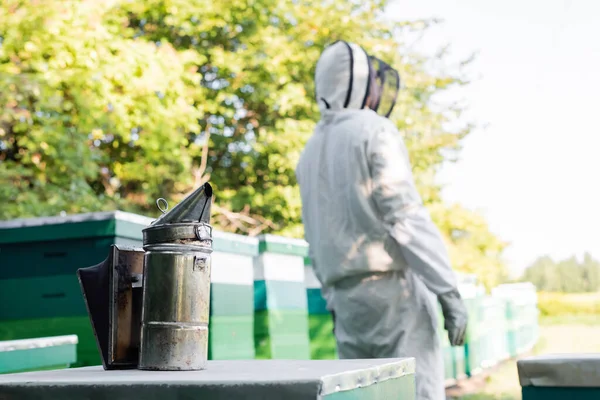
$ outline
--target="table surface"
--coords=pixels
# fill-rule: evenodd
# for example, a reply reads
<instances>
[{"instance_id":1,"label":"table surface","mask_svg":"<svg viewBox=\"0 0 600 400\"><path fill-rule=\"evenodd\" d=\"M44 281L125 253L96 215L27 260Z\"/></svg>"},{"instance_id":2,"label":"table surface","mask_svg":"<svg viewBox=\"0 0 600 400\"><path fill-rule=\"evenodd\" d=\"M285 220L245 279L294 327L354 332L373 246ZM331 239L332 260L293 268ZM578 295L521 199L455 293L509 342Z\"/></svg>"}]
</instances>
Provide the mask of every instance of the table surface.
<instances>
[{"instance_id":1,"label":"table surface","mask_svg":"<svg viewBox=\"0 0 600 400\"><path fill-rule=\"evenodd\" d=\"M162 390L166 387L185 390L204 388L212 393L230 393L255 390L263 394L245 398L274 398L301 399L322 396L341 391L348 391L378 383L414 374L415 362L413 358L398 359L344 360L254 360L232 361L209 361L205 370L199 371L160 371L118 370L106 371L99 367L90 367L0 375L0 399L23 398L44 395L48 398L59 399L72 398L61 394L61 387L65 394L69 388L85 392L80 398L92 398L92 392L95 399L100 392L111 391L115 393L110 398L125 398L125 391L131 395L135 393L139 395L145 390ZM97 398L109 398L106 394ZM210 398L227 398L221 396ZM274 393L281 393L274 397ZM265 393L271 393L268 397Z\"/></svg>"}]
</instances>

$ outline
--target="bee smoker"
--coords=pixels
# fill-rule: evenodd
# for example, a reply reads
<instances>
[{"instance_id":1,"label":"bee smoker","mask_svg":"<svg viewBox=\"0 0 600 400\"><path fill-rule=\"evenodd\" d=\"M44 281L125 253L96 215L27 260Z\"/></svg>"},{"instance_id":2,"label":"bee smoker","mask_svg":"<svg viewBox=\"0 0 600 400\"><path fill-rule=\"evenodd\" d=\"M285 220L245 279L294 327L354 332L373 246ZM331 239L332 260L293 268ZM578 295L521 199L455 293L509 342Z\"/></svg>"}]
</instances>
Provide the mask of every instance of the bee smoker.
<instances>
[{"instance_id":1,"label":"bee smoker","mask_svg":"<svg viewBox=\"0 0 600 400\"><path fill-rule=\"evenodd\" d=\"M163 214L143 230L143 249L112 245L109 258L96 266L77 270L78 276L105 369L120 369L135 368L147 370L200 370L206 366L208 347L208 328L210 301L210 284L212 241L212 227L209 223L213 187L206 183L168 212L166 201L160 198L156 203Z\"/></svg>"}]
</instances>

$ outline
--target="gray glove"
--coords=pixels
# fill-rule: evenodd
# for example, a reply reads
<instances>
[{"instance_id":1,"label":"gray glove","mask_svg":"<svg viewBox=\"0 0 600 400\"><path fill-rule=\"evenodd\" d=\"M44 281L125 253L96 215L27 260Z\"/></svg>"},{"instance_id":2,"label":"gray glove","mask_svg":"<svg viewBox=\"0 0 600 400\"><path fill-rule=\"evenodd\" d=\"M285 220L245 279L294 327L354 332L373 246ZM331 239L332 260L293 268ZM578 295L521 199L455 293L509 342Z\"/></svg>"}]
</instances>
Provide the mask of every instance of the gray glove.
<instances>
[{"instance_id":1,"label":"gray glove","mask_svg":"<svg viewBox=\"0 0 600 400\"><path fill-rule=\"evenodd\" d=\"M465 338L468 320L468 315L467 310L458 290L454 290L438 296L438 299L441 305L444 318L444 328L448 331L448 335L451 346L460 346L464 345Z\"/></svg>"}]
</instances>

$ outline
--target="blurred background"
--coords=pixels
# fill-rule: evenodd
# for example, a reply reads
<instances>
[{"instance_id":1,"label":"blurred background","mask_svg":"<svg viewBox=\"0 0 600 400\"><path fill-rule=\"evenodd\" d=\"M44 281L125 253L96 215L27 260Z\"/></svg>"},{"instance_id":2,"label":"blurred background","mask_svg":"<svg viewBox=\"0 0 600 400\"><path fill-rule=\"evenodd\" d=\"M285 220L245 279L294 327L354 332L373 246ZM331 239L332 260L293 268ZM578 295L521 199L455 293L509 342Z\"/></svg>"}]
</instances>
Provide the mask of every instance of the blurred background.
<instances>
[{"instance_id":1,"label":"blurred background","mask_svg":"<svg viewBox=\"0 0 600 400\"><path fill-rule=\"evenodd\" d=\"M600 254L596 243L600 224L600 194L593 184L599 165L595 100L600 87L599 3L589 0L540 0L495 2L424 0L363 1L347 0L242 1L131 0L4 0L0 8L0 220L60 216L118 210L156 218L155 200L161 196L174 204L207 180L215 189L213 224L220 231L251 237L271 233L291 240L303 238L299 193L293 170L320 114L314 100L313 69L323 47L339 38L357 43L399 69L404 84L392 118L407 142L419 192L446 239L454 267L480 298L495 299L493 315L483 299L475 305L482 320L509 313L507 289L523 290L518 282L531 282L537 294L522 303L526 340L521 349L478 366L486 372L461 381L453 395L463 398L488 399L521 398L514 360L523 354L576 351L600 351L600 328L594 323L600 314ZM35 312L25 318L3 301L0 317L0 341L36 336L23 330L20 320L43 321ZM7 227L0 230L0 245L16 248L29 242ZM7 270L15 266L0 258L0 277L6 288L15 284ZM454 356L451 380L459 377ZM49 310L43 318L64 317Z\"/></svg>"}]
</instances>

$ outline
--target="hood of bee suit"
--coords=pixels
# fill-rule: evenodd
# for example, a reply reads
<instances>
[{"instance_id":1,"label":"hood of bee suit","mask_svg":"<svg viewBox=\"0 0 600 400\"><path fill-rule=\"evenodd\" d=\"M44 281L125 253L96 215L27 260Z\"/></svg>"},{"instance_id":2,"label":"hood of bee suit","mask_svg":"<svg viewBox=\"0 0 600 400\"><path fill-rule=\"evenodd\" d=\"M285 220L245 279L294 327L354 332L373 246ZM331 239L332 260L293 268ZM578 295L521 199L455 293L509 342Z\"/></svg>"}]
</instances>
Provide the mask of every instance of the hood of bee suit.
<instances>
[{"instance_id":1,"label":"hood of bee suit","mask_svg":"<svg viewBox=\"0 0 600 400\"><path fill-rule=\"evenodd\" d=\"M325 48L317 63L315 75L316 97L321 113L325 110L360 109L365 108L369 86L369 62L367 53L358 45L342 41L338 41Z\"/></svg>"},{"instance_id":2,"label":"hood of bee suit","mask_svg":"<svg viewBox=\"0 0 600 400\"><path fill-rule=\"evenodd\" d=\"M368 108L385 117L389 117L395 105L400 85L400 77L397 71L385 62L376 57L367 54L363 48L355 44L342 41L337 41L323 51L317 63L315 75L316 97L321 112L334 111L345 109L354 109L358 110Z\"/></svg>"}]
</instances>

